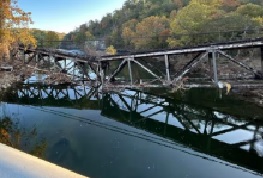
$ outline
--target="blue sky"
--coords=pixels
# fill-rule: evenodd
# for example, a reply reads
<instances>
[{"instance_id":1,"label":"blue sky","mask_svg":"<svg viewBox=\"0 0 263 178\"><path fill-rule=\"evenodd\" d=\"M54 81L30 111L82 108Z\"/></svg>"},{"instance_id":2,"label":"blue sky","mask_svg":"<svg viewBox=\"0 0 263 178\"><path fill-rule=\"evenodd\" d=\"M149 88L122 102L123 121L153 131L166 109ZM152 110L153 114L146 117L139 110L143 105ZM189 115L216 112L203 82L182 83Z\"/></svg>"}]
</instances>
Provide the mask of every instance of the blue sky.
<instances>
[{"instance_id":1,"label":"blue sky","mask_svg":"<svg viewBox=\"0 0 263 178\"><path fill-rule=\"evenodd\" d=\"M108 13L112 13L113 11L121 8L125 1L126 0L18 0L18 4L20 8L21 8L26 12L30 12L32 13L31 17L35 24L31 27L38 28L44 30L49 30L61 32L68 32L73 30L80 25L91 20L100 19Z\"/></svg>"}]
</instances>

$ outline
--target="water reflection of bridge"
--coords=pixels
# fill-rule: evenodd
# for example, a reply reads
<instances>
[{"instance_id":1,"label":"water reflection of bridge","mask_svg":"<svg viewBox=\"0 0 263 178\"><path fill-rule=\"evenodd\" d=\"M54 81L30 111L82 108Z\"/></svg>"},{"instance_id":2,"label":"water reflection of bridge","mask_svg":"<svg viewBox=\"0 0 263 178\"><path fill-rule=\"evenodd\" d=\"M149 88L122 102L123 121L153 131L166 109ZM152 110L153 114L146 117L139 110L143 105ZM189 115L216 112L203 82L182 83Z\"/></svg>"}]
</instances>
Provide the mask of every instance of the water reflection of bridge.
<instances>
[{"instance_id":1,"label":"water reflection of bridge","mask_svg":"<svg viewBox=\"0 0 263 178\"><path fill-rule=\"evenodd\" d=\"M26 85L21 88L15 88L8 90L8 94L3 96L3 100L14 103L33 105L49 106L62 107L70 107L84 109L98 109L100 100L99 101L100 96L96 88L92 88L85 86L73 86L69 87L52 85L48 86Z\"/></svg>"},{"instance_id":2,"label":"water reflection of bridge","mask_svg":"<svg viewBox=\"0 0 263 178\"><path fill-rule=\"evenodd\" d=\"M104 95L103 102L102 115L115 119L119 121L133 126L137 128L149 131L158 135L172 139L186 146L194 148L195 150L203 152L237 164L252 169L262 172L263 155L262 144L263 124L261 123L256 124L252 121L240 120L230 115L221 113L210 108L198 107L183 103L178 102L170 102L164 99L157 98L156 96L145 95L141 93L125 94L108 93ZM110 112L114 110L115 112Z\"/></svg>"},{"instance_id":3,"label":"water reflection of bridge","mask_svg":"<svg viewBox=\"0 0 263 178\"><path fill-rule=\"evenodd\" d=\"M150 132L162 137L168 138L186 147L189 147L199 152L217 157L222 160L228 161L243 167L254 170L256 172L263 173L263 150L262 146L263 124L261 121L255 121L247 118L239 119L230 112L226 113L211 107L198 106L193 104L181 101L144 93L143 92L126 90L122 92L97 93L97 89L84 87L68 88L36 88L31 87L27 88L22 88L11 92L13 97L7 97L3 99L9 102L18 102L22 104L63 107L73 107L79 109L101 109L101 114L106 117L111 118L125 124L130 125L136 128ZM114 126L108 124L105 128L110 128ZM85 117L79 121L85 122ZM209 159L204 155L203 159ZM89 123L94 125L94 121ZM113 129L117 129L115 125Z\"/></svg>"}]
</instances>

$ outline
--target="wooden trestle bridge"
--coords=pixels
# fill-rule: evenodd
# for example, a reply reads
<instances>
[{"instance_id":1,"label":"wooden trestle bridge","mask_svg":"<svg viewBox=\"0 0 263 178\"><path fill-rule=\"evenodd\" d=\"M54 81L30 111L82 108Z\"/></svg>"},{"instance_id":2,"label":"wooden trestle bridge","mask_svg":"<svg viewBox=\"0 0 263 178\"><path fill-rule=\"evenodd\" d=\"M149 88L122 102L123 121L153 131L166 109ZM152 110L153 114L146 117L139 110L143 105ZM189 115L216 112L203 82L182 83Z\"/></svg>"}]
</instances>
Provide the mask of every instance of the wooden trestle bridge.
<instances>
[{"instance_id":1,"label":"wooden trestle bridge","mask_svg":"<svg viewBox=\"0 0 263 178\"><path fill-rule=\"evenodd\" d=\"M65 75L70 76L70 82L75 83L80 81L85 82L95 81L99 85L109 87L114 85L114 87L119 86L130 87L177 86L181 84L185 79L186 74L198 65L203 63L208 64L207 66L209 72L203 72L203 74L207 75L212 85L217 84L220 79L218 75L218 61L223 59L230 63L233 63L257 78L262 79L263 63L263 38L254 39L254 40L212 44L188 48L181 48L139 52L134 52L124 55L96 56L81 54L74 54L64 50L52 49L20 49L20 57L29 67L33 67L37 71L46 71L47 74L52 74L56 73L54 69L57 68L57 72ZM236 58L237 57L231 53L236 50L246 50L248 49L260 49L261 53L260 67L256 68ZM187 56L189 60L179 69L175 70L177 61L180 56ZM91 72L95 74L96 78L91 78L89 75ZM81 71L81 76L76 74L76 71ZM122 77L118 76L122 73Z\"/></svg>"}]
</instances>

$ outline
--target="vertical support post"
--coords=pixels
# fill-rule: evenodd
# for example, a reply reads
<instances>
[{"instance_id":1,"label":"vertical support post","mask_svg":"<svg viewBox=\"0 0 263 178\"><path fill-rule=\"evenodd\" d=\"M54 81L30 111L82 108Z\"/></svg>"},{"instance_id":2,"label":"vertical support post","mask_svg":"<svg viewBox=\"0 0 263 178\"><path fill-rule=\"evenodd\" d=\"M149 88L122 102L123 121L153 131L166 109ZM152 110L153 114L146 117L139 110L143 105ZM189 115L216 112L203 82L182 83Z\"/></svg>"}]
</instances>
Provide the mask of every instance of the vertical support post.
<instances>
[{"instance_id":1,"label":"vertical support post","mask_svg":"<svg viewBox=\"0 0 263 178\"><path fill-rule=\"evenodd\" d=\"M99 61L96 65L96 86L98 86L99 72Z\"/></svg>"},{"instance_id":2,"label":"vertical support post","mask_svg":"<svg viewBox=\"0 0 263 178\"><path fill-rule=\"evenodd\" d=\"M168 125L169 121L169 117L170 113L166 110L166 114L165 123L164 131L164 135L166 135L166 129ZM170 106L170 105L169 104L169 106Z\"/></svg>"},{"instance_id":3,"label":"vertical support post","mask_svg":"<svg viewBox=\"0 0 263 178\"><path fill-rule=\"evenodd\" d=\"M39 60L38 57L38 52L36 52L36 54L35 58L36 62Z\"/></svg>"},{"instance_id":4,"label":"vertical support post","mask_svg":"<svg viewBox=\"0 0 263 178\"><path fill-rule=\"evenodd\" d=\"M169 57L168 55L165 55L165 63L166 75L165 79L169 85L171 83L170 72Z\"/></svg>"},{"instance_id":5,"label":"vertical support post","mask_svg":"<svg viewBox=\"0 0 263 178\"><path fill-rule=\"evenodd\" d=\"M213 78L213 70L212 57L212 52L208 52L207 59L209 67L210 72L209 74L211 81Z\"/></svg>"},{"instance_id":6,"label":"vertical support post","mask_svg":"<svg viewBox=\"0 0 263 178\"><path fill-rule=\"evenodd\" d=\"M9 55L10 60L13 61L14 61L14 57L13 56L14 50L10 50Z\"/></svg>"},{"instance_id":7,"label":"vertical support post","mask_svg":"<svg viewBox=\"0 0 263 178\"><path fill-rule=\"evenodd\" d=\"M74 61L73 63L73 78L72 76L73 83L75 80L75 65L76 65Z\"/></svg>"},{"instance_id":8,"label":"vertical support post","mask_svg":"<svg viewBox=\"0 0 263 178\"><path fill-rule=\"evenodd\" d=\"M216 51L215 49L212 49L212 57L213 67L213 71L214 83L217 84L218 83L218 79L217 66Z\"/></svg>"},{"instance_id":9,"label":"vertical support post","mask_svg":"<svg viewBox=\"0 0 263 178\"><path fill-rule=\"evenodd\" d=\"M23 50L23 61L25 65L26 56L25 51L26 50Z\"/></svg>"},{"instance_id":10,"label":"vertical support post","mask_svg":"<svg viewBox=\"0 0 263 178\"><path fill-rule=\"evenodd\" d=\"M132 75L131 62L132 58L128 58L127 63L128 61L128 67L130 78L130 84L132 87L133 83L133 79Z\"/></svg>"},{"instance_id":11,"label":"vertical support post","mask_svg":"<svg viewBox=\"0 0 263 178\"><path fill-rule=\"evenodd\" d=\"M83 63L82 68L83 74L83 78L82 82L84 85L85 77L85 71L86 73L85 67L85 63Z\"/></svg>"},{"instance_id":12,"label":"vertical support post","mask_svg":"<svg viewBox=\"0 0 263 178\"><path fill-rule=\"evenodd\" d=\"M263 71L263 47L261 47L261 71Z\"/></svg>"},{"instance_id":13,"label":"vertical support post","mask_svg":"<svg viewBox=\"0 0 263 178\"><path fill-rule=\"evenodd\" d=\"M99 66L100 70L101 84L102 87L104 83L104 70L102 68L102 63L100 62Z\"/></svg>"},{"instance_id":14,"label":"vertical support post","mask_svg":"<svg viewBox=\"0 0 263 178\"><path fill-rule=\"evenodd\" d=\"M51 70L51 62L49 58L47 59L48 63L49 71Z\"/></svg>"},{"instance_id":15,"label":"vertical support post","mask_svg":"<svg viewBox=\"0 0 263 178\"><path fill-rule=\"evenodd\" d=\"M64 68L66 71L66 65L67 67L66 61L66 57L64 60Z\"/></svg>"},{"instance_id":16,"label":"vertical support post","mask_svg":"<svg viewBox=\"0 0 263 178\"><path fill-rule=\"evenodd\" d=\"M56 58L54 56L53 61L53 66L55 69L56 63ZM50 52L48 57L50 62L51 62L51 54Z\"/></svg>"}]
</instances>

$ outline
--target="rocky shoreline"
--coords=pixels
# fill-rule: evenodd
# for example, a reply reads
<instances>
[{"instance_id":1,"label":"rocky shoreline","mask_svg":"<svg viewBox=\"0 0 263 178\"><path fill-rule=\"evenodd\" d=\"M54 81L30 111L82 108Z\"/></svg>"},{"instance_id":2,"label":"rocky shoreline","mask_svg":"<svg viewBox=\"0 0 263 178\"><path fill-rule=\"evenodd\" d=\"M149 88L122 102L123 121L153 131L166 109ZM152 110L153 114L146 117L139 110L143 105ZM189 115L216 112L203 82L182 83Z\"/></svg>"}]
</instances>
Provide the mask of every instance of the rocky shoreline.
<instances>
[{"instance_id":1,"label":"rocky shoreline","mask_svg":"<svg viewBox=\"0 0 263 178\"><path fill-rule=\"evenodd\" d=\"M4 71L6 72L0 71L0 88L6 88L11 87L14 82L19 81L19 77L14 75L13 73L8 71L9 72Z\"/></svg>"},{"instance_id":2,"label":"rocky shoreline","mask_svg":"<svg viewBox=\"0 0 263 178\"><path fill-rule=\"evenodd\" d=\"M23 81L25 77L26 78L28 77L33 73L33 69L31 69L25 64L20 60L10 60L8 61L3 61L1 62L0 79L0 88L7 88L11 86L14 82Z\"/></svg>"},{"instance_id":3,"label":"rocky shoreline","mask_svg":"<svg viewBox=\"0 0 263 178\"><path fill-rule=\"evenodd\" d=\"M232 94L241 100L244 100L255 104L261 107L263 107L263 89L261 88L241 88L243 89L235 90L233 91Z\"/></svg>"}]
</instances>

